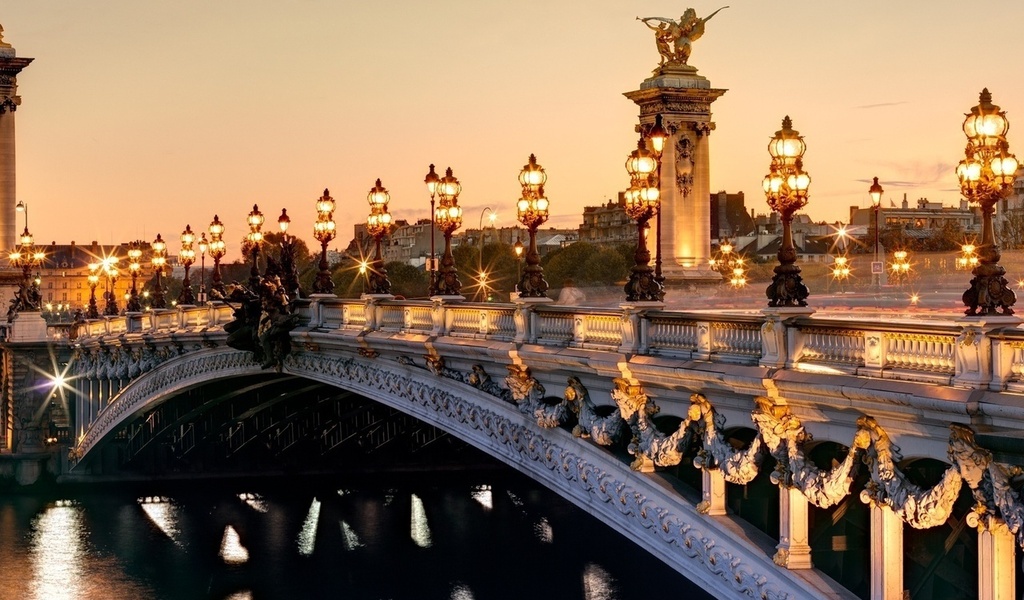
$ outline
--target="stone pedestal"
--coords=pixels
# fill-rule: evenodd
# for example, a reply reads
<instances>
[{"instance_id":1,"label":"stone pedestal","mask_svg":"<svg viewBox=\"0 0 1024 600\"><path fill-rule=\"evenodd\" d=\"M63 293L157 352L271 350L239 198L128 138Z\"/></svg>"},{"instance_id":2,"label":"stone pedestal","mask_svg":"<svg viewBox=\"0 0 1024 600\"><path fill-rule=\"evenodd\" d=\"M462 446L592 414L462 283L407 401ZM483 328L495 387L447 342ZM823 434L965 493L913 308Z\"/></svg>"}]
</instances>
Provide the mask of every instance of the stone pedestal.
<instances>
[{"instance_id":1,"label":"stone pedestal","mask_svg":"<svg viewBox=\"0 0 1024 600\"><path fill-rule=\"evenodd\" d=\"M640 130L645 131L652 127L659 113L669 137L662 155L660 193L662 270L668 288L692 284L711 284L721 281L721 275L710 267L710 171L709 136L716 126L711 120L711 104L727 90L714 89L706 78L697 74L697 69L688 65L665 65L640 85L640 89L624 94L640 107Z\"/></svg>"},{"instance_id":2,"label":"stone pedestal","mask_svg":"<svg viewBox=\"0 0 1024 600\"><path fill-rule=\"evenodd\" d=\"M16 314L11 324L11 328L10 341L15 342L46 341L47 337L47 325L40 312L30 311L24 311Z\"/></svg>"}]
</instances>

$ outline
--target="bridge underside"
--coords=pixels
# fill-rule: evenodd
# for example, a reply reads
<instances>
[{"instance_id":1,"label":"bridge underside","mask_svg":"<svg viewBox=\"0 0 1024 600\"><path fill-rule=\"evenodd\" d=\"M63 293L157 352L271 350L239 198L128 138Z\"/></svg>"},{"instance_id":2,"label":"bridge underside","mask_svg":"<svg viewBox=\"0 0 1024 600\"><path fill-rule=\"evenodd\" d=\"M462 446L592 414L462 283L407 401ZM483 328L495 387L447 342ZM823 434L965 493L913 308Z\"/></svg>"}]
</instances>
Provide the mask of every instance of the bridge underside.
<instances>
[{"instance_id":1,"label":"bridge underside","mask_svg":"<svg viewBox=\"0 0 1024 600\"><path fill-rule=\"evenodd\" d=\"M429 468L441 464L495 465L454 436L397 410L335 386L288 375L264 373L253 376L221 379L174 394L155 407L121 424L95 456L76 471L75 479L101 474L107 477L128 476L185 476L198 473L231 475L262 474L326 473Z\"/></svg>"}]
</instances>

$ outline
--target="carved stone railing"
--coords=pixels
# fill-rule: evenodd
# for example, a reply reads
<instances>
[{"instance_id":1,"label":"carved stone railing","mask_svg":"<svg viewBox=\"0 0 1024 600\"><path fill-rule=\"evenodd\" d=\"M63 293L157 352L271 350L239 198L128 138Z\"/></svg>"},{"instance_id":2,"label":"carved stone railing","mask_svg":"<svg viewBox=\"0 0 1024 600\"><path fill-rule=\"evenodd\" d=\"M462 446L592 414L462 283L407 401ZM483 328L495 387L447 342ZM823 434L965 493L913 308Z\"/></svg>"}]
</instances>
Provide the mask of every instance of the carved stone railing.
<instances>
[{"instance_id":1,"label":"carved stone railing","mask_svg":"<svg viewBox=\"0 0 1024 600\"><path fill-rule=\"evenodd\" d=\"M586 348L598 351L739 364L941 384L978 389L1024 391L1024 332L1013 317L977 318L950 317L946 320L856 320L815 315L804 309L787 312L771 309L735 313L661 310L658 306L624 305L619 308L589 308L522 302L515 304L453 302L444 298L408 301L377 297L354 299L319 296L300 302L298 311L313 330L363 335L375 331L488 340L545 346ZM232 307L222 302L85 321L66 336L47 332L48 341L60 343L74 339L148 332L201 331L221 327L233 318Z\"/></svg>"}]
</instances>

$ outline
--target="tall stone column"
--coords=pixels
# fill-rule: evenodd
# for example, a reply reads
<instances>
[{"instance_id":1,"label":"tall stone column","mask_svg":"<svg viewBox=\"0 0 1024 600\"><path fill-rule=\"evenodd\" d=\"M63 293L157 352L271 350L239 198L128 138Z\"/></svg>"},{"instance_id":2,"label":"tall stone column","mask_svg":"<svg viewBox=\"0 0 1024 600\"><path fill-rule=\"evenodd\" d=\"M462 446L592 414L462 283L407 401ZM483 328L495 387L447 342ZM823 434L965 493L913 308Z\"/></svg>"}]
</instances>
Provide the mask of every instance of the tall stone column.
<instances>
[{"instance_id":1,"label":"tall stone column","mask_svg":"<svg viewBox=\"0 0 1024 600\"><path fill-rule=\"evenodd\" d=\"M662 158L661 177L661 248L663 260L663 274L669 287L690 283L710 283L719 281L722 276L709 267L710 251L710 179L709 136L716 126L711 120L711 104L728 90L712 88L709 80L697 74L697 68L684 64L665 64L640 85L641 89L623 94L640 107L640 131L648 131L659 114L669 135Z\"/></svg>"},{"instance_id":2,"label":"tall stone column","mask_svg":"<svg viewBox=\"0 0 1024 600\"><path fill-rule=\"evenodd\" d=\"M15 50L10 44L3 41L3 29L0 25L0 250L5 251L15 248L18 233L16 227L16 160L15 137L15 111L21 103L21 97L17 95L17 75L35 59L29 58L17 57Z\"/></svg>"}]
</instances>

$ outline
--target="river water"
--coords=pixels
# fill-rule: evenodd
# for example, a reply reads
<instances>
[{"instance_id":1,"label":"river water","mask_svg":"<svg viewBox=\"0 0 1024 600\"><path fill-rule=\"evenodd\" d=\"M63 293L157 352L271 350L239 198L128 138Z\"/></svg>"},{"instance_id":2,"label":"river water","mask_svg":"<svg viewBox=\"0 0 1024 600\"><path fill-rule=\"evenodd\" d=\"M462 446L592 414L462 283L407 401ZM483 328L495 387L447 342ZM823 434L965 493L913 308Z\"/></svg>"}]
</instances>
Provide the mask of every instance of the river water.
<instances>
[{"instance_id":1,"label":"river water","mask_svg":"<svg viewBox=\"0 0 1024 600\"><path fill-rule=\"evenodd\" d=\"M710 598L690 582L590 516L527 479L499 472L476 475L389 476L387 480L279 481L150 484L134 488L103 486L48 496L0 495L0 597L4 600L159 599L429 599L478 600L512 598L622 600L661 597Z\"/></svg>"}]
</instances>

